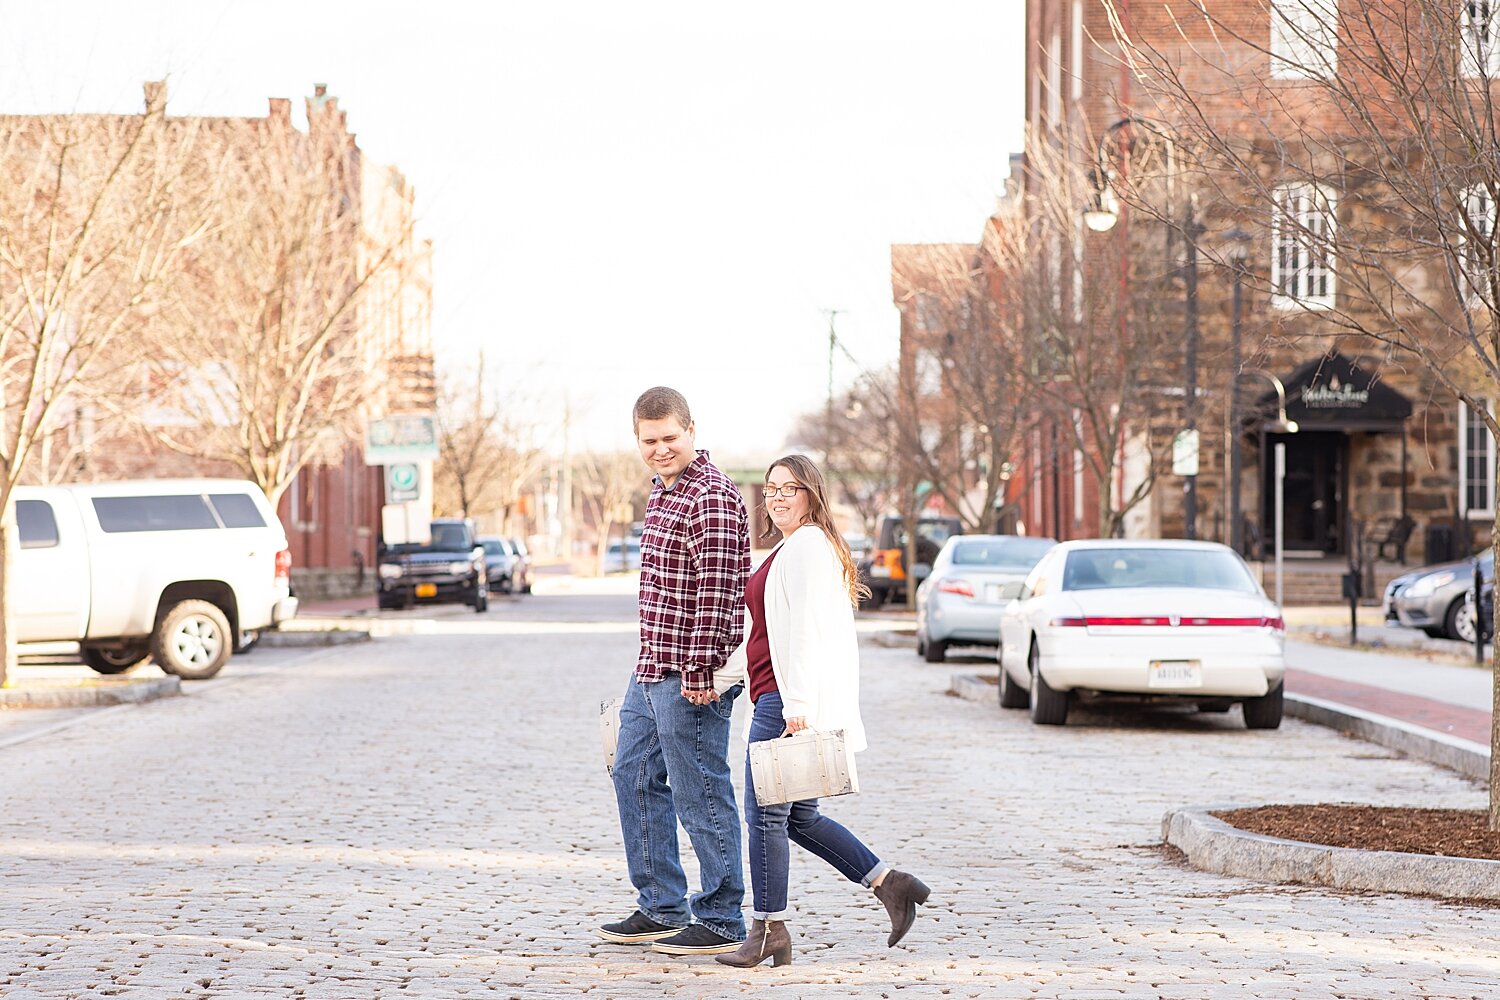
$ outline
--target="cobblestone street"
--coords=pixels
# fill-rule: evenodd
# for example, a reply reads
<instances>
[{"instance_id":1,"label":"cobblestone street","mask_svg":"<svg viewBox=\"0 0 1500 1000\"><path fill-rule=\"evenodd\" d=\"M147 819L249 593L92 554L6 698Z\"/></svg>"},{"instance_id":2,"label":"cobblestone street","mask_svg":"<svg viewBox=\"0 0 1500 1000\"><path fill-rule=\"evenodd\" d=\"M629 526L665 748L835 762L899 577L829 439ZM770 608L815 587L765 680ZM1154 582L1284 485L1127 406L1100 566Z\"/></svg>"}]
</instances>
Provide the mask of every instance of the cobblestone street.
<instances>
[{"instance_id":1,"label":"cobblestone street","mask_svg":"<svg viewBox=\"0 0 1500 1000\"><path fill-rule=\"evenodd\" d=\"M1323 800L1479 808L1483 789L1441 770L1291 719L1277 732L1246 732L1237 717L1080 711L1065 729L1034 728L1024 714L946 696L949 675L963 665L927 666L910 651L865 644L863 705L872 748L859 760L864 793L826 806L887 860L924 878L934 892L902 948L885 949L886 916L873 897L804 854L793 853L794 962L786 968L734 972L706 958L675 959L596 940L592 928L633 909L610 786L599 758L597 703L623 689L635 652L634 606L629 596L539 596L500 603L486 615L415 613L395 636L320 652L262 649L176 699L109 714L2 749L4 810L0 823L0 996L19 997L761 997L840 997L1475 998L1500 995L1496 911L1448 902L1259 884L1185 869L1158 844L1163 811L1182 804Z\"/></svg>"}]
</instances>

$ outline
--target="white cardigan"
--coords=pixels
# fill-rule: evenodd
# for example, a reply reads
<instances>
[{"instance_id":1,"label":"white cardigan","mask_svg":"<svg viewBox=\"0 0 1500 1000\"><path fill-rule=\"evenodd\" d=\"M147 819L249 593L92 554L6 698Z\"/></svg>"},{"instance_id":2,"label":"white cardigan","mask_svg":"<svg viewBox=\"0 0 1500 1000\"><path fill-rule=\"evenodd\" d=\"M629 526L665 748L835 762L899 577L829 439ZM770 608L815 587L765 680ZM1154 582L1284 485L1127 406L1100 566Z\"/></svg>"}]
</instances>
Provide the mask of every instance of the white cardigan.
<instances>
[{"instance_id":1,"label":"white cardigan","mask_svg":"<svg viewBox=\"0 0 1500 1000\"><path fill-rule=\"evenodd\" d=\"M784 718L803 716L813 730L843 729L851 750L864 750L867 744L858 706L858 642L843 567L834 548L820 526L805 524L776 546L765 589L765 619L773 671L782 700ZM720 684L744 677L747 664L746 646L743 642L715 678ZM746 614L747 639L751 622Z\"/></svg>"}]
</instances>

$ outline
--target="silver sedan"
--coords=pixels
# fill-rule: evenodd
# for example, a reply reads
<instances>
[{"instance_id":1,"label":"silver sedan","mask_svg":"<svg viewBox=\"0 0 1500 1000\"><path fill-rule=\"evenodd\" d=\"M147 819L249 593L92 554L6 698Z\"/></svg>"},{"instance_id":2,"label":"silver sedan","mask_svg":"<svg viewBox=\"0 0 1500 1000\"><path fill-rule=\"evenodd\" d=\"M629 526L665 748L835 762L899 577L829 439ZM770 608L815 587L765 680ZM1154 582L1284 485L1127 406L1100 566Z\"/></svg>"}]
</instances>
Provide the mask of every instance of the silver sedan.
<instances>
[{"instance_id":1,"label":"silver sedan","mask_svg":"<svg viewBox=\"0 0 1500 1000\"><path fill-rule=\"evenodd\" d=\"M1396 578L1387 585L1383 597L1384 616L1387 626L1420 629L1430 637L1456 639L1470 643L1474 640L1472 605L1465 605L1465 596L1473 584L1473 559L1430 566ZM1485 581L1494 579L1493 553L1486 552L1480 558L1481 570Z\"/></svg>"},{"instance_id":2,"label":"silver sedan","mask_svg":"<svg viewBox=\"0 0 1500 1000\"><path fill-rule=\"evenodd\" d=\"M929 662L942 662L950 645L996 646L998 640L1001 611L1005 602L999 597L1002 586L1008 582L1024 580L1035 564L1057 543L1054 539L1007 535L954 535L946 541L934 561L932 571L918 589L916 614L918 651Z\"/></svg>"}]
</instances>

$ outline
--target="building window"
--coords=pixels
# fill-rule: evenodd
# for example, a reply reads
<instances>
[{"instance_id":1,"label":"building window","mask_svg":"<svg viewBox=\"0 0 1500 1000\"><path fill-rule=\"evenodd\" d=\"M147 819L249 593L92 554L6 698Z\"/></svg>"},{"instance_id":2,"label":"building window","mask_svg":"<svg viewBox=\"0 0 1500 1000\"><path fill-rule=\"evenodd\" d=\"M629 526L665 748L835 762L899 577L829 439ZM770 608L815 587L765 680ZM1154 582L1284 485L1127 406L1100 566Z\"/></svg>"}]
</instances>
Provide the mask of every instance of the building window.
<instances>
[{"instance_id":1,"label":"building window","mask_svg":"<svg viewBox=\"0 0 1500 1000\"><path fill-rule=\"evenodd\" d=\"M1459 255L1463 278L1467 285L1468 295L1472 298L1485 297L1490 289L1490 274L1495 261L1494 241L1496 214L1496 202L1486 187L1478 185L1465 190L1462 199L1463 218L1458 229Z\"/></svg>"},{"instance_id":2,"label":"building window","mask_svg":"<svg viewBox=\"0 0 1500 1000\"><path fill-rule=\"evenodd\" d=\"M934 350L926 348L918 348L914 354L915 385L919 397L933 397L941 395L943 390L943 365L938 355Z\"/></svg>"},{"instance_id":3,"label":"building window","mask_svg":"<svg viewBox=\"0 0 1500 1000\"><path fill-rule=\"evenodd\" d=\"M1460 37L1462 72L1468 78L1490 78L1500 75L1500 47L1497 43L1496 34L1500 26L1500 0L1460 0L1461 10L1461 28Z\"/></svg>"},{"instance_id":4,"label":"building window","mask_svg":"<svg viewBox=\"0 0 1500 1000\"><path fill-rule=\"evenodd\" d=\"M919 292L916 298L916 321L919 331L926 332L937 332L942 326L941 308L937 296L926 292Z\"/></svg>"},{"instance_id":5,"label":"building window","mask_svg":"<svg viewBox=\"0 0 1500 1000\"><path fill-rule=\"evenodd\" d=\"M1073 409L1072 416L1075 445L1073 451L1073 516L1075 525L1081 525L1084 517L1084 455L1082 449L1084 430L1081 410Z\"/></svg>"},{"instance_id":6,"label":"building window","mask_svg":"<svg viewBox=\"0 0 1500 1000\"><path fill-rule=\"evenodd\" d=\"M1459 439L1460 445L1459 478L1460 501L1468 517L1491 519L1494 515L1495 501L1496 443L1482 415L1466 403L1461 402L1459 408ZM1492 410L1492 402L1486 399L1483 404Z\"/></svg>"},{"instance_id":7,"label":"building window","mask_svg":"<svg viewBox=\"0 0 1500 1000\"><path fill-rule=\"evenodd\" d=\"M1337 72L1337 55L1338 19L1337 0L1272 0L1270 12L1271 73L1274 79L1315 79L1332 77Z\"/></svg>"},{"instance_id":8,"label":"building window","mask_svg":"<svg viewBox=\"0 0 1500 1000\"><path fill-rule=\"evenodd\" d=\"M1312 184L1296 184L1277 188L1272 223L1272 247L1271 276L1274 304L1282 308L1329 308L1335 303L1336 280L1333 244L1336 228L1336 197L1326 188Z\"/></svg>"}]
</instances>

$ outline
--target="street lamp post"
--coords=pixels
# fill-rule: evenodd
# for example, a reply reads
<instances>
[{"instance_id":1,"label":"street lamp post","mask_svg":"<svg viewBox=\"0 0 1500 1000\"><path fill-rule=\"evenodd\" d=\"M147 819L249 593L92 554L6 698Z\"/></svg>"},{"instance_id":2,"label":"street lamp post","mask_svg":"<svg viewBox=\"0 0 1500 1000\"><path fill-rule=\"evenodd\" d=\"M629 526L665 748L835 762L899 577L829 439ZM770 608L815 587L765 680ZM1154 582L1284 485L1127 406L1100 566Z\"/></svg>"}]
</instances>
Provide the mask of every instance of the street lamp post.
<instances>
[{"instance_id":1,"label":"street lamp post","mask_svg":"<svg viewBox=\"0 0 1500 1000\"><path fill-rule=\"evenodd\" d=\"M1179 228L1184 238L1185 254L1181 271L1184 281L1185 306L1184 323L1184 403L1183 416L1186 437L1196 445L1198 400L1197 381L1198 353L1197 240L1204 230L1196 218L1196 196L1189 196L1181 222L1170 225L1167 232L1169 255L1172 228ZM1175 201L1176 147L1169 134L1158 124L1136 117L1125 117L1113 123L1101 137L1097 147L1093 181L1094 192L1082 215L1085 225L1094 232L1106 232L1112 229L1118 216L1110 189L1109 170L1105 160L1105 141L1127 126L1137 125L1157 135L1165 144L1167 151L1167 182L1170 201ZM1184 476L1184 536L1189 539L1196 539L1197 501L1197 476L1195 470ZM1175 204L1168 209L1175 212Z\"/></svg>"},{"instance_id":2,"label":"street lamp post","mask_svg":"<svg viewBox=\"0 0 1500 1000\"><path fill-rule=\"evenodd\" d=\"M1282 606L1284 565L1284 512L1285 442L1277 442L1274 447L1273 485L1274 493L1274 552L1276 604ZM1248 369L1236 373L1232 381L1236 384L1240 376L1253 375L1268 380L1276 392L1278 401L1277 420L1263 425L1263 430L1284 434L1294 434L1298 432L1299 426L1296 421L1289 419L1286 410L1286 393L1284 384L1274 375L1261 369ZM1261 442L1264 450L1265 437L1262 433Z\"/></svg>"},{"instance_id":3,"label":"street lamp post","mask_svg":"<svg viewBox=\"0 0 1500 1000\"><path fill-rule=\"evenodd\" d=\"M1198 304L1197 299L1197 238L1204 231L1196 221L1195 198L1190 195L1183 224L1185 251L1183 270L1185 301L1185 325L1184 424L1189 436L1196 439L1197 433ZM1185 476L1184 489L1184 535L1188 540L1196 539L1197 503L1197 475L1195 471Z\"/></svg>"},{"instance_id":4,"label":"street lamp post","mask_svg":"<svg viewBox=\"0 0 1500 1000\"><path fill-rule=\"evenodd\" d=\"M1242 429L1239 422L1240 404L1239 378L1242 361L1242 340L1243 273L1248 256L1250 236L1236 225L1225 237L1228 243L1226 255L1231 264L1233 275L1231 328L1231 373L1228 411L1230 434L1228 462L1229 468L1229 511L1231 547L1243 555L1243 520L1241 507Z\"/></svg>"}]
</instances>

